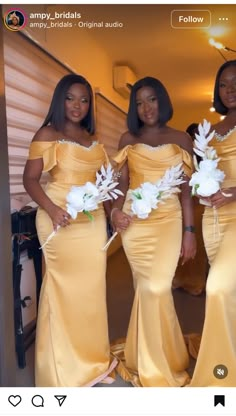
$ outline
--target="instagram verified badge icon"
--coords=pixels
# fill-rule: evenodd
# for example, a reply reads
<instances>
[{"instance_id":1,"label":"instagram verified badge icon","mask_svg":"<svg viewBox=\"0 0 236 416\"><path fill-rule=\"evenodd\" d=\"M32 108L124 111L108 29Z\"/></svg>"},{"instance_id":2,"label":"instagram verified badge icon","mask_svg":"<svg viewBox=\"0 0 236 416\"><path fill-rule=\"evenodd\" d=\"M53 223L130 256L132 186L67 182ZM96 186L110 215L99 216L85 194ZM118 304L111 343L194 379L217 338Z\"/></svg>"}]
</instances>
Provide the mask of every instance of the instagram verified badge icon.
<instances>
[{"instance_id":1,"label":"instagram verified badge icon","mask_svg":"<svg viewBox=\"0 0 236 416\"><path fill-rule=\"evenodd\" d=\"M23 29L26 25L27 21L27 16L25 12L21 9L15 8L11 8L6 11L4 15L4 23L6 28L11 31L19 31Z\"/></svg>"}]
</instances>

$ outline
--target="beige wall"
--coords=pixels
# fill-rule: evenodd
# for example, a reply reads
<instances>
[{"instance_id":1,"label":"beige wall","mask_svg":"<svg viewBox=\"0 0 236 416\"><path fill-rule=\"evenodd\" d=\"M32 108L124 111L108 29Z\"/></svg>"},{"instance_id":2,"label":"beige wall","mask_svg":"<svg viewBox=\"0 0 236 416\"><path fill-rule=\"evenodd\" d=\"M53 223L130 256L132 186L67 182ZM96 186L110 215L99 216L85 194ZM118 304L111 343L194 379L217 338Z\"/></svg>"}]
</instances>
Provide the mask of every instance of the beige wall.
<instances>
[{"instance_id":1,"label":"beige wall","mask_svg":"<svg viewBox=\"0 0 236 416\"><path fill-rule=\"evenodd\" d=\"M86 77L95 90L99 90L107 98L123 110L126 111L128 106L128 100L124 98L113 89L113 63L107 54L102 45L96 41L95 33L88 29L84 29L78 30L78 27L45 29L43 28L29 28L28 24L25 33L39 44L43 48L53 56L76 72ZM53 9L60 10L60 6L55 6L37 5L37 12L52 12ZM28 5L18 6L23 9L29 16L31 12L36 12L36 6ZM7 10L7 6L4 6L4 10ZM65 10L66 6L61 7Z\"/></svg>"},{"instance_id":2,"label":"beige wall","mask_svg":"<svg viewBox=\"0 0 236 416\"><path fill-rule=\"evenodd\" d=\"M206 119L212 123L210 124L216 124L219 120L219 114L210 112L209 109L209 105L205 104L206 105L193 104L192 106L187 103L183 103L183 106L176 105L173 99L174 113L173 118L169 124L173 127L179 129L185 130L190 124L195 123L199 123Z\"/></svg>"},{"instance_id":3,"label":"beige wall","mask_svg":"<svg viewBox=\"0 0 236 416\"><path fill-rule=\"evenodd\" d=\"M126 100L112 88L113 81L112 75L113 71L113 64L107 55L106 52L101 45L97 43L95 38L91 34L84 30L79 33L77 28L67 32L61 36L62 31L58 29L51 31L47 36L47 48L64 62L66 62L79 73L83 75L88 79L95 89L99 89L101 93L124 110L127 110L127 100ZM58 37L61 40L58 42Z\"/></svg>"},{"instance_id":4,"label":"beige wall","mask_svg":"<svg viewBox=\"0 0 236 416\"><path fill-rule=\"evenodd\" d=\"M103 95L123 110L127 112L128 104L128 100L124 98L113 89L113 67L115 63L109 56L101 41L99 42L96 38L97 31L84 28L79 30L77 26L70 28L57 28L49 29L29 28L28 24L25 33L36 41L41 46L60 61L71 68L74 71L86 77L89 81L95 90L99 90ZM209 100L194 101L194 95L196 92L191 82L190 87L183 82L183 89L190 88L193 93L191 103L184 98L180 102L174 87L173 91L167 85L174 107L174 116L170 123L173 127L184 130L191 122L200 122L205 118L214 123L219 122L219 115L209 112ZM63 5L19 5L29 16L31 12L53 13L55 10L59 12L71 10L82 11L83 20L86 20L86 15L82 6L75 7ZM9 7L4 5L2 10L6 11ZM209 89L211 92L214 86L209 84ZM145 76L147 74L139 74L139 77ZM87 15L93 16L92 12ZM132 55L129 60L132 62ZM199 91L200 95L204 91ZM95 14L93 19L96 20ZM109 31L106 35L109 36ZM31 21L29 18L28 23Z\"/></svg>"}]
</instances>

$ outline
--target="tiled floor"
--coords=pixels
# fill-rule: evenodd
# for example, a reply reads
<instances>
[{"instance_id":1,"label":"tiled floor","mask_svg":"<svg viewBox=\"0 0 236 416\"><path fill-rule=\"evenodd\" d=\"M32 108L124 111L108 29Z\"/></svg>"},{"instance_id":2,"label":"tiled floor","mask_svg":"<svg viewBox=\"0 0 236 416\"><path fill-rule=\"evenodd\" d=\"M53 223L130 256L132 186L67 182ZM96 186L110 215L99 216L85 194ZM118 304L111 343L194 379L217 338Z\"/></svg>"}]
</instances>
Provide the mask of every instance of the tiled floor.
<instances>
[{"instance_id":1,"label":"tiled floor","mask_svg":"<svg viewBox=\"0 0 236 416\"><path fill-rule=\"evenodd\" d=\"M110 341L125 337L127 329L132 304L133 296L132 275L126 258L122 249L120 249L110 257L109 256L107 274L107 294ZM185 334L190 333L201 332L204 316L205 295L195 296L190 295L180 289L176 289L173 293L177 312L182 329ZM20 386L30 387L34 386L34 345L32 345L27 352L27 365L25 369L19 369L17 377L17 385ZM100 386L119 387L129 387L130 385L122 380L118 375L116 381L110 385L102 385ZM189 373L191 374L194 367L195 361L191 359Z\"/></svg>"}]
</instances>

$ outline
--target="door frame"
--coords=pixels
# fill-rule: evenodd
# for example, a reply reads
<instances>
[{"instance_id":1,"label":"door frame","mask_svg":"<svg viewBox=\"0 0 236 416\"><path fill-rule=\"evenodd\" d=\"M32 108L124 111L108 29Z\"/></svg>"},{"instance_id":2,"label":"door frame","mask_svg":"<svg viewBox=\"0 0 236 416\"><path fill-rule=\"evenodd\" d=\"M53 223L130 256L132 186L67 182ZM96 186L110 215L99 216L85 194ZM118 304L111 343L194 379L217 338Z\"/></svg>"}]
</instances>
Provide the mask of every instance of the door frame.
<instances>
[{"instance_id":1,"label":"door frame","mask_svg":"<svg viewBox=\"0 0 236 416\"><path fill-rule=\"evenodd\" d=\"M8 146L6 112L5 88L4 67L3 42L3 24L0 27L0 192L1 196L0 201L0 332L1 336L0 347L0 386L5 387L16 386L16 381L17 367L15 349L14 320L13 282L12 275L12 252L11 233L10 200L9 172ZM0 5L0 15L2 15L2 8Z\"/></svg>"}]
</instances>

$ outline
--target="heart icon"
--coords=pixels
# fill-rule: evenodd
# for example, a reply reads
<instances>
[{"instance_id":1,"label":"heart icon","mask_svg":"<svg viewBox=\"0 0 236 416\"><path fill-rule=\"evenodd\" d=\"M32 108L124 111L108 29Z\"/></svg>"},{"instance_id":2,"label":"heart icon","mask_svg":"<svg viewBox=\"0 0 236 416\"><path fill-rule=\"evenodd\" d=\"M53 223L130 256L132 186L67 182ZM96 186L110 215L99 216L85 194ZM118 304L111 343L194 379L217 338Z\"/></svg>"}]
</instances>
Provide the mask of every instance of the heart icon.
<instances>
[{"instance_id":1,"label":"heart icon","mask_svg":"<svg viewBox=\"0 0 236 416\"><path fill-rule=\"evenodd\" d=\"M17 395L10 395L8 398L9 403L13 406L15 407L19 405L22 400L21 396Z\"/></svg>"}]
</instances>

